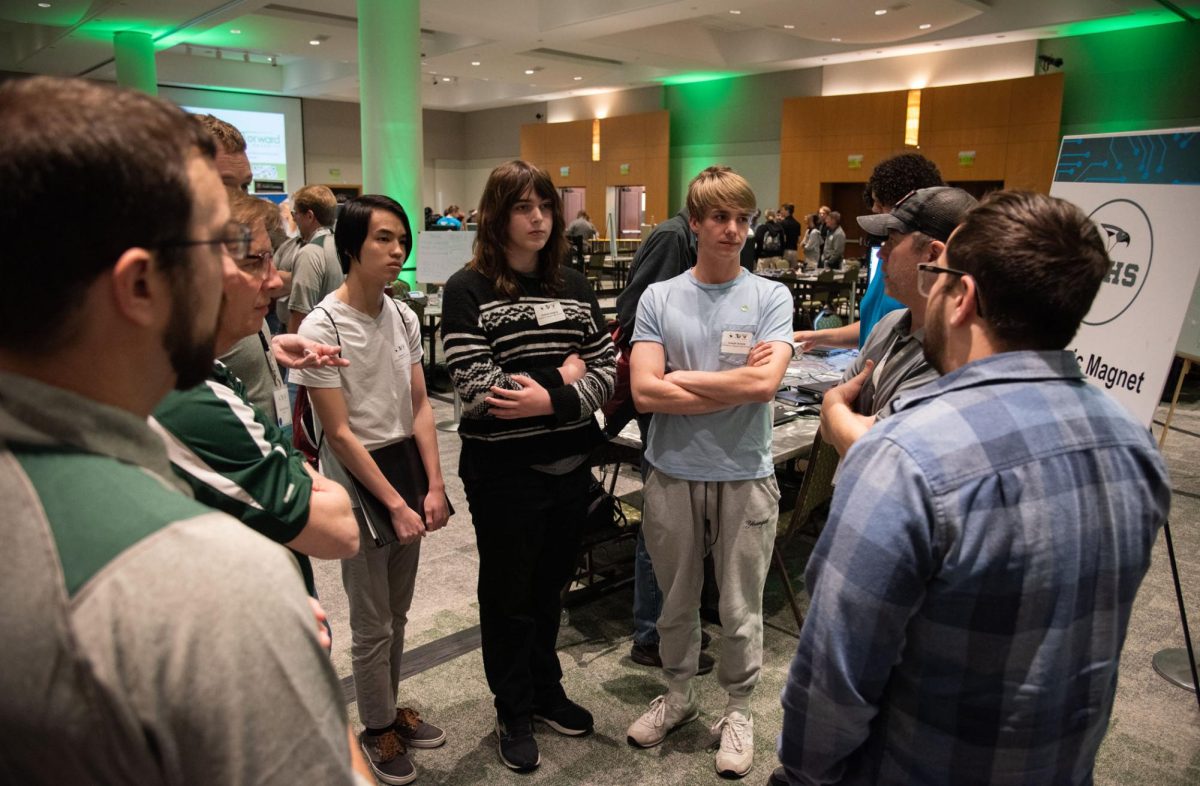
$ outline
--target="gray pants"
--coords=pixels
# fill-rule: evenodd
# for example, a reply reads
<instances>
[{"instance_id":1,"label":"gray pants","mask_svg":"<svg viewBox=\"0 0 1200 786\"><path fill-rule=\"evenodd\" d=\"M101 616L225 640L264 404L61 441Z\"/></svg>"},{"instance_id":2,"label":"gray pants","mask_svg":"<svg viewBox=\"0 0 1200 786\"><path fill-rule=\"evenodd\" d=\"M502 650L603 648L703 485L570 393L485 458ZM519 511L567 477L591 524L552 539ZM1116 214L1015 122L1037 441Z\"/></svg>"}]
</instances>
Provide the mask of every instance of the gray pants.
<instances>
[{"instance_id":1,"label":"gray pants","mask_svg":"<svg viewBox=\"0 0 1200 786\"><path fill-rule=\"evenodd\" d=\"M691 699L691 681L697 670L701 641L699 611L704 575L703 559L707 549L711 548L720 596L719 610L722 623L722 643L716 679L729 696L727 709L749 713L749 697L759 677L762 661L762 595L774 543L778 513L779 490L774 476L746 481L707 482L679 480L654 468L644 484L644 530L646 544L664 600L658 623L660 654L670 691L680 703Z\"/></svg>"},{"instance_id":2,"label":"gray pants","mask_svg":"<svg viewBox=\"0 0 1200 786\"><path fill-rule=\"evenodd\" d=\"M342 561L342 581L348 600L352 642L351 653L357 705L361 721L368 728L380 729L391 725L395 719L396 700L407 616L412 600L421 542L405 545L395 543L378 548L364 536L356 557Z\"/></svg>"}]
</instances>

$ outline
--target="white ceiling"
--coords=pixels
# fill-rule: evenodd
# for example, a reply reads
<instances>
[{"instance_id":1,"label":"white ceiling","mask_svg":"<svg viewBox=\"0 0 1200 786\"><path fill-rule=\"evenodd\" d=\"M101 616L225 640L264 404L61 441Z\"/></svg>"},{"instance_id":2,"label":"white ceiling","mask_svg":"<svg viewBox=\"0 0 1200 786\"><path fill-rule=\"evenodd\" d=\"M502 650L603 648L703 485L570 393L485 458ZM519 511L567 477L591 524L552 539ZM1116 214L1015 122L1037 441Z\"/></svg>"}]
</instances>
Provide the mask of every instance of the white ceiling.
<instances>
[{"instance_id":1,"label":"white ceiling","mask_svg":"<svg viewBox=\"0 0 1200 786\"><path fill-rule=\"evenodd\" d=\"M420 0L424 107L463 111L657 84L690 75L741 74L786 70L955 48L980 46L1179 20L1171 5L1200 18L1200 0L963 0ZM111 33L127 28L148 31L157 39L159 81L164 84L234 89L289 96L356 101L358 96L356 0L57 0L0 0L0 70L115 79Z\"/></svg>"}]
</instances>

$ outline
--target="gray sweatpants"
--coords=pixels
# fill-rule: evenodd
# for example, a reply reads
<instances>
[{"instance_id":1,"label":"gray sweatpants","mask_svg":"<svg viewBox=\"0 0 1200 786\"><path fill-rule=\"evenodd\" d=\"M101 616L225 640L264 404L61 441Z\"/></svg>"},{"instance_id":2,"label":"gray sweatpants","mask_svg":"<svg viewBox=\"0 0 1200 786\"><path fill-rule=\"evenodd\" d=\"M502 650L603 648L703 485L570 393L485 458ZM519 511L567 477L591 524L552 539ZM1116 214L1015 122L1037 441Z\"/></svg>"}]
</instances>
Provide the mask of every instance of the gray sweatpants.
<instances>
[{"instance_id":1,"label":"gray sweatpants","mask_svg":"<svg viewBox=\"0 0 1200 786\"><path fill-rule=\"evenodd\" d=\"M749 713L749 697L759 677L762 661L762 596L777 529L779 491L774 475L755 480L710 482L680 480L653 468L644 485L644 536L664 600L658 626L664 673L677 703L691 700L691 681L697 670L701 636L699 613L706 551L711 548L720 597L719 610L722 623L722 642L716 679L729 696L727 709Z\"/></svg>"},{"instance_id":2,"label":"gray sweatpants","mask_svg":"<svg viewBox=\"0 0 1200 786\"><path fill-rule=\"evenodd\" d=\"M351 652L356 697L360 720L369 728L385 728L394 722L399 677L407 616L412 600L420 550L420 541L405 546L395 542L378 548L364 535L358 555L342 561L342 580L348 601L352 643Z\"/></svg>"}]
</instances>

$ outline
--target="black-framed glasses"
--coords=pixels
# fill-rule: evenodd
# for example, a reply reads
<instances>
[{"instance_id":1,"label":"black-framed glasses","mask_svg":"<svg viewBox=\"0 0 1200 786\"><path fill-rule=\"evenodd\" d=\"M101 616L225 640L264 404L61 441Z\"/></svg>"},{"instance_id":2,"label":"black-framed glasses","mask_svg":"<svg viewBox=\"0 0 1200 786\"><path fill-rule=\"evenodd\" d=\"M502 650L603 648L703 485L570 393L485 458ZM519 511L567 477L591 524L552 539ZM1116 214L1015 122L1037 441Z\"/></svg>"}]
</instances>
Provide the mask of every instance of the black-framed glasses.
<instances>
[{"instance_id":1,"label":"black-framed glasses","mask_svg":"<svg viewBox=\"0 0 1200 786\"><path fill-rule=\"evenodd\" d=\"M237 260L237 266L241 271L258 279L262 280L268 277L273 259L273 253L270 249L263 252L254 254L246 253L241 258Z\"/></svg>"},{"instance_id":2,"label":"black-framed glasses","mask_svg":"<svg viewBox=\"0 0 1200 786\"><path fill-rule=\"evenodd\" d=\"M948 274L960 277L973 276L968 272L952 268L940 266L934 263L919 263L917 266L918 272L917 285L918 291L922 297L929 297L938 278L941 274ZM977 284L975 296L977 314L982 317L982 309L981 294L978 290Z\"/></svg>"},{"instance_id":3,"label":"black-framed glasses","mask_svg":"<svg viewBox=\"0 0 1200 786\"><path fill-rule=\"evenodd\" d=\"M203 240L180 240L168 241L157 244L161 247L170 247L204 245L210 246L219 244L223 247L223 251L236 260L240 260L246 257L249 250L252 234L249 226L231 221L226 223L219 237Z\"/></svg>"},{"instance_id":4,"label":"black-framed glasses","mask_svg":"<svg viewBox=\"0 0 1200 786\"><path fill-rule=\"evenodd\" d=\"M965 271L940 266L934 263L920 263L917 265L918 271L918 290L921 296L929 297L938 278L941 274L949 274L961 277L971 275Z\"/></svg>"}]
</instances>

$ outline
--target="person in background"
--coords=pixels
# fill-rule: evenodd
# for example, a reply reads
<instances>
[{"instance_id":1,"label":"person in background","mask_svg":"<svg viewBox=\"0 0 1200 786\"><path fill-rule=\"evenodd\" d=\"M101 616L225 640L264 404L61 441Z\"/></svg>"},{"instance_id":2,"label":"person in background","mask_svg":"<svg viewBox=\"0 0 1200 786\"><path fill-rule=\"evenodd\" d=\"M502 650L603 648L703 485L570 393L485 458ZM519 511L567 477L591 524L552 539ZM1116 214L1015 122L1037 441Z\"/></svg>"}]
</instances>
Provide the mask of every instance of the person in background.
<instances>
[{"instance_id":1,"label":"person in background","mask_svg":"<svg viewBox=\"0 0 1200 786\"><path fill-rule=\"evenodd\" d=\"M819 214L808 214L806 231L803 241L803 249L804 269L809 270L817 270L819 263L823 238L821 234L819 223Z\"/></svg>"},{"instance_id":2,"label":"person in background","mask_svg":"<svg viewBox=\"0 0 1200 786\"><path fill-rule=\"evenodd\" d=\"M569 239L578 237L585 241L597 235L597 230L590 220L590 218L586 211L580 210L573 221L566 227L565 236Z\"/></svg>"},{"instance_id":3,"label":"person in background","mask_svg":"<svg viewBox=\"0 0 1200 786\"><path fill-rule=\"evenodd\" d=\"M460 212L457 205L451 205L446 208L444 215L435 222L437 226L442 226L449 227L454 230L458 230L462 229L462 224Z\"/></svg>"},{"instance_id":4,"label":"person in background","mask_svg":"<svg viewBox=\"0 0 1200 786\"><path fill-rule=\"evenodd\" d=\"M240 131L233 125L210 114L196 115L200 123L215 141L217 151L215 163L223 184L228 188L247 194L253 178L251 165L248 158L246 141Z\"/></svg>"},{"instance_id":5,"label":"person in background","mask_svg":"<svg viewBox=\"0 0 1200 786\"><path fill-rule=\"evenodd\" d=\"M1096 753L1108 727L1121 652L1133 604L1170 505L1170 480L1148 430L1102 390L1086 381L1068 345L1111 267L1102 233L1086 214L1068 202L1038 194L998 191L967 215L937 262L919 265L918 289L927 297L925 353L942 378L901 398L894 416L868 432L846 455L826 526L818 541L804 579L813 599L782 696L784 716L778 751L784 766L771 780L790 784L1091 784Z\"/></svg>"},{"instance_id":6,"label":"person in background","mask_svg":"<svg viewBox=\"0 0 1200 786\"><path fill-rule=\"evenodd\" d=\"M402 206L384 195L363 195L347 201L334 238L345 281L313 308L302 324L299 335L317 342L341 345L348 366L302 369L293 374L297 383L307 386L321 432L320 470L355 494L354 480L385 508L388 521L371 521L362 505L354 508L362 535L357 553L342 562L342 579L348 602L352 640L351 661L359 717L365 727L359 741L375 776L389 784L409 784L417 774L406 748L432 748L445 744L445 731L423 720L413 708L396 706L407 616L412 601L422 538L446 525L449 515L432 412L423 379L420 322L410 308L385 295L384 289L397 277L412 245L411 226ZM420 510L411 506L418 501L405 499L371 453L407 441L428 487ZM379 546L369 532L389 525L397 539Z\"/></svg>"},{"instance_id":7,"label":"person in background","mask_svg":"<svg viewBox=\"0 0 1200 786\"><path fill-rule=\"evenodd\" d=\"M781 206L782 217L780 221L784 235L783 252L790 268L795 268L797 264L799 244L801 237L802 227L794 215L794 204L786 203Z\"/></svg>"},{"instance_id":8,"label":"person in background","mask_svg":"<svg viewBox=\"0 0 1200 786\"><path fill-rule=\"evenodd\" d=\"M771 403L791 357L792 298L784 285L744 271L738 261L755 209L755 197L747 181L727 166L706 168L690 182L687 199L690 228L697 238L697 266L679 276L650 286L641 298L633 340L630 382L639 412L653 413L644 457L650 468L644 487L644 537L664 599L658 626L661 658L668 688L626 731L630 745L656 747L674 729L699 717L693 686L701 651L700 609L705 555L711 550L720 597L722 652L716 679L727 695L726 707L712 731L721 738L714 766L723 777L743 777L753 765L753 722L748 703L762 666L762 594L774 542L779 498L771 452ZM756 362L755 345L762 345L766 363Z\"/></svg>"},{"instance_id":9,"label":"person in background","mask_svg":"<svg viewBox=\"0 0 1200 786\"><path fill-rule=\"evenodd\" d=\"M325 297L342 283L344 276L335 246L332 230L337 216L338 204L333 192L327 186L309 185L298 190L292 197L293 213L303 244L294 259L291 285L287 292L279 295L281 301L286 294L288 312L287 333L297 333L302 319Z\"/></svg>"},{"instance_id":10,"label":"person in background","mask_svg":"<svg viewBox=\"0 0 1200 786\"><path fill-rule=\"evenodd\" d=\"M866 184L863 196L872 213L886 213L905 195L917 189L946 185L934 163L918 153L904 153L885 160L876 166ZM817 331L797 331L793 339L802 349L816 345L840 348L862 348L875 323L886 314L902 307L901 303L886 295L884 278L877 270L871 277L859 308L861 321L842 327Z\"/></svg>"},{"instance_id":11,"label":"person in background","mask_svg":"<svg viewBox=\"0 0 1200 786\"><path fill-rule=\"evenodd\" d=\"M496 730L500 760L515 771L531 771L541 763L532 723L539 720L561 734L580 737L593 731L593 715L567 697L556 649L562 592L575 570L581 528L586 518L592 476L587 458L604 439L593 415L613 393L616 356L596 299L584 276L563 264L567 252L559 192L544 171L523 161L512 161L492 170L483 192L473 260L449 278L444 291L442 332L450 375L463 406L458 433L462 441L459 466L476 533L479 561L478 596L484 668L497 713Z\"/></svg>"},{"instance_id":12,"label":"person in background","mask_svg":"<svg viewBox=\"0 0 1200 786\"><path fill-rule=\"evenodd\" d=\"M843 261L846 239L845 233L840 224L841 214L836 211L830 211L825 217L824 221L827 231L822 248L819 266L828 269L840 269Z\"/></svg>"},{"instance_id":13,"label":"person in background","mask_svg":"<svg viewBox=\"0 0 1200 786\"><path fill-rule=\"evenodd\" d=\"M0 84L0 187L23 198L0 201L0 218L8 230L0 258L5 284L0 295L0 483L7 506L1 537L9 563L0 576L0 618L10 642L0 676L4 779L23 784L103 783L254 784L273 782L363 783L354 778L342 693L290 555L233 518L198 503L171 469L164 444L146 419L168 390L198 385L211 370L224 275L232 275L246 237L231 219L209 135L179 108L139 92L77 79L27 77ZM29 205L90 205L64 232L60 210L29 210Z\"/></svg>"},{"instance_id":14,"label":"person in background","mask_svg":"<svg viewBox=\"0 0 1200 786\"><path fill-rule=\"evenodd\" d=\"M762 223L755 227L753 244L755 249L756 259L783 257L784 239L783 228L775 211L767 210Z\"/></svg>"}]
</instances>

